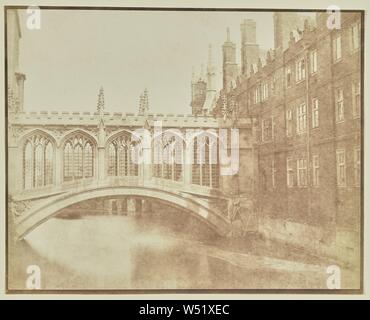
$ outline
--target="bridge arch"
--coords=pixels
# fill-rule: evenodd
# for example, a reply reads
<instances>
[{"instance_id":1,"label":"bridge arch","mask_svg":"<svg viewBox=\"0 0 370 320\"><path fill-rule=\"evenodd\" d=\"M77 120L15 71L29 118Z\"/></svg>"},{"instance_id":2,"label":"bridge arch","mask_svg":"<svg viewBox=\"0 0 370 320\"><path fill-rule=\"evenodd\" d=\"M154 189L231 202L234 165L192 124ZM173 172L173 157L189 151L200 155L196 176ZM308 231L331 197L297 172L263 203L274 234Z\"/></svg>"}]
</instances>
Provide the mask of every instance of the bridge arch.
<instances>
[{"instance_id":1,"label":"bridge arch","mask_svg":"<svg viewBox=\"0 0 370 320\"><path fill-rule=\"evenodd\" d=\"M61 195L56 198L46 199L43 204L31 209L23 214L18 220L16 229L18 238L22 239L28 234L40 225L44 223L52 217L56 215L65 208L74 204L84 201L97 198L125 196L136 196L161 200L185 211L204 222L214 230L218 235L227 235L229 232L230 225L227 219L219 212L208 204L202 203L188 196L178 193L170 191L165 191L161 189L142 187L131 187L122 186L118 187L104 187L92 189L88 189L78 192L72 192Z\"/></svg>"}]
</instances>

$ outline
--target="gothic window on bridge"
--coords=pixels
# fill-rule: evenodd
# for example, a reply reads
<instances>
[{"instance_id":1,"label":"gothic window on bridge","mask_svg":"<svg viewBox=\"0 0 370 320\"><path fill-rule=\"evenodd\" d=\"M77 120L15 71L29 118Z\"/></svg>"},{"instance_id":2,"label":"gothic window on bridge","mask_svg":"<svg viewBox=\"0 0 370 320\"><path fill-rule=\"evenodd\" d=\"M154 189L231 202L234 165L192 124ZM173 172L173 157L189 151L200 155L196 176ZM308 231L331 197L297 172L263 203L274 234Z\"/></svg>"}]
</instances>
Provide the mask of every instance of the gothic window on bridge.
<instances>
[{"instance_id":1,"label":"gothic window on bridge","mask_svg":"<svg viewBox=\"0 0 370 320\"><path fill-rule=\"evenodd\" d=\"M153 155L154 155L153 174L156 177L176 181L182 181L182 176L184 160L184 143L182 139L172 134L168 135L165 134L159 138L156 138L154 142Z\"/></svg>"},{"instance_id":2,"label":"gothic window on bridge","mask_svg":"<svg viewBox=\"0 0 370 320\"><path fill-rule=\"evenodd\" d=\"M64 177L63 181L70 181L77 180L85 178L89 178L93 176L93 171L94 167L93 164L94 160L93 149L93 145L91 141L82 134L77 135L72 137L65 143L63 151L64 167L63 173Z\"/></svg>"},{"instance_id":3,"label":"gothic window on bridge","mask_svg":"<svg viewBox=\"0 0 370 320\"><path fill-rule=\"evenodd\" d=\"M179 147L177 151L176 152L177 147L175 147L174 162L174 169L173 178L175 181L179 181L182 180L182 172L184 161L184 148L179 146L181 145L179 144L175 145Z\"/></svg>"},{"instance_id":4,"label":"gothic window on bridge","mask_svg":"<svg viewBox=\"0 0 370 320\"><path fill-rule=\"evenodd\" d=\"M40 187L44 185L44 178L43 171L44 167L43 154L43 146L39 144L35 148L35 187Z\"/></svg>"},{"instance_id":5,"label":"gothic window on bridge","mask_svg":"<svg viewBox=\"0 0 370 320\"><path fill-rule=\"evenodd\" d=\"M162 143L159 138L155 138L153 145L153 176L158 178L162 177L162 164L163 158Z\"/></svg>"},{"instance_id":6,"label":"gothic window on bridge","mask_svg":"<svg viewBox=\"0 0 370 320\"><path fill-rule=\"evenodd\" d=\"M33 179L34 175L33 170L33 150L32 143L28 141L24 149L24 188L27 189L33 188Z\"/></svg>"},{"instance_id":7,"label":"gothic window on bridge","mask_svg":"<svg viewBox=\"0 0 370 320\"><path fill-rule=\"evenodd\" d=\"M24 146L23 153L23 165L24 189L29 189L41 187L53 184L53 146L51 141L46 137L42 135L35 135L29 138L28 138Z\"/></svg>"},{"instance_id":8,"label":"gothic window on bridge","mask_svg":"<svg viewBox=\"0 0 370 320\"><path fill-rule=\"evenodd\" d=\"M218 146L218 140L207 136L199 136L194 139L193 155L192 176L192 183L197 185L206 186L214 188L219 188L219 181Z\"/></svg>"},{"instance_id":9,"label":"gothic window on bridge","mask_svg":"<svg viewBox=\"0 0 370 320\"><path fill-rule=\"evenodd\" d=\"M211 183L210 178L210 159L209 154L210 150L209 145L209 139L207 136L205 139L204 152L204 156L203 161L202 161L200 170L201 172L201 179L202 185L206 186L210 186Z\"/></svg>"},{"instance_id":10,"label":"gothic window on bridge","mask_svg":"<svg viewBox=\"0 0 370 320\"><path fill-rule=\"evenodd\" d=\"M111 176L115 176L117 171L117 161L116 163L117 155L117 150L116 145L112 144L110 144L108 148L108 164L109 162L108 169L108 175Z\"/></svg>"},{"instance_id":11,"label":"gothic window on bridge","mask_svg":"<svg viewBox=\"0 0 370 320\"><path fill-rule=\"evenodd\" d=\"M92 177L93 175L93 149L91 144L89 143L88 142L85 146L84 155L84 166L85 176L88 177Z\"/></svg>"},{"instance_id":12,"label":"gothic window on bridge","mask_svg":"<svg viewBox=\"0 0 370 320\"><path fill-rule=\"evenodd\" d=\"M193 155L192 174L192 183L195 184L199 185L201 184L200 175L200 168L198 152L198 146L197 139L194 139Z\"/></svg>"},{"instance_id":13,"label":"gothic window on bridge","mask_svg":"<svg viewBox=\"0 0 370 320\"><path fill-rule=\"evenodd\" d=\"M108 147L108 176L138 176L138 168L137 153L137 149L131 139L129 135L124 135L117 138L110 143Z\"/></svg>"}]
</instances>

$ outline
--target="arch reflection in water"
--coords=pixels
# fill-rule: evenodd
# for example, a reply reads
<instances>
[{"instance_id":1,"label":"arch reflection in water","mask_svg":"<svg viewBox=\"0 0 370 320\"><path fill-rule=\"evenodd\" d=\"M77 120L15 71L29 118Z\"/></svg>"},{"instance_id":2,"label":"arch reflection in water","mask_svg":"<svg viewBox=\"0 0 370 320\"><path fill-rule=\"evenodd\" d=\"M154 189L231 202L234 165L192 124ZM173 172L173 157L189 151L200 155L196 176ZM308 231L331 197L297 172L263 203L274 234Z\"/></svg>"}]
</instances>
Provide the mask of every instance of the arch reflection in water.
<instances>
[{"instance_id":1,"label":"arch reflection in water","mask_svg":"<svg viewBox=\"0 0 370 320\"><path fill-rule=\"evenodd\" d=\"M18 250L27 254L19 254L27 260L40 265L42 271L44 288L68 288L71 284L68 279L73 276L73 287L108 288L188 288L204 286L209 282L207 269L208 259L207 255L201 256L189 249L189 241L193 246L200 242L217 237L213 231L188 214L167 206L159 202L152 203L150 212L143 210L148 207L143 205L136 213L124 212L123 207L115 205L109 208L109 204L123 202L129 199L101 199L83 202L63 210L59 215L40 226L28 235L25 240L19 243Z\"/></svg>"}]
</instances>

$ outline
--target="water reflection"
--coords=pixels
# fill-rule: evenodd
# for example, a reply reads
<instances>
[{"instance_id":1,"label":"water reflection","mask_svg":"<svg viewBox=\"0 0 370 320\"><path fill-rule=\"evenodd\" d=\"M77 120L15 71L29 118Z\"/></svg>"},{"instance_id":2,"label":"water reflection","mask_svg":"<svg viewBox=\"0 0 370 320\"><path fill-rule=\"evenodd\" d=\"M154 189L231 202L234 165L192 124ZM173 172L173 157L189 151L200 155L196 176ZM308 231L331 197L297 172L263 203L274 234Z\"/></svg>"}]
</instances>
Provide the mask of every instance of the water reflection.
<instances>
[{"instance_id":1,"label":"water reflection","mask_svg":"<svg viewBox=\"0 0 370 320\"><path fill-rule=\"evenodd\" d=\"M237 255L232 251L220 249L220 240L211 232L200 227L193 228L195 222L181 219L169 219L167 215L163 217L102 216L83 216L77 219L67 219L53 218L28 235L25 241L19 242L14 249L17 259L12 260L9 277L11 288L24 289L27 265L36 264L40 266L42 275L42 289L182 289L243 288L280 288L286 286L296 286L304 280L306 285L312 287L312 281L317 281L317 275L308 282L301 273L291 273L281 270L259 268L258 263L263 265L263 260L243 255ZM195 231L190 233L189 228Z\"/></svg>"}]
</instances>

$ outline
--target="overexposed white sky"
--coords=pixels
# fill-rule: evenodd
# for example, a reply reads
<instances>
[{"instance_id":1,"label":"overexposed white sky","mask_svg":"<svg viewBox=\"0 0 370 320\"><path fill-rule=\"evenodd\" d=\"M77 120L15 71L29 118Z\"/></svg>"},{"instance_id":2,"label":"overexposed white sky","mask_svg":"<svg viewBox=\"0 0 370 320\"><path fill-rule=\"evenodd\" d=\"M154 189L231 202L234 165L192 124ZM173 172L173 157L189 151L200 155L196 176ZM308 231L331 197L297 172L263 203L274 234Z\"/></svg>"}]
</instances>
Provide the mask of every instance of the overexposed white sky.
<instances>
[{"instance_id":1,"label":"overexposed white sky","mask_svg":"<svg viewBox=\"0 0 370 320\"><path fill-rule=\"evenodd\" d=\"M22 34L20 53L20 71L26 74L25 91L25 110L95 111L99 87L104 86L106 107L107 111L124 112L138 112L139 96L146 87L149 92L150 113L190 113L190 87L192 68L199 74L201 63L207 64L208 44L213 45L213 58L217 72L217 88L221 88L222 80L222 55L221 47L226 38L226 28L230 27L231 39L237 46L237 61L240 62L240 24L245 17L255 19L257 26L257 41L263 49L273 48L273 29L272 12L189 12L131 11L41 10L41 30L27 30L26 25L26 10L20 10Z\"/></svg>"}]
</instances>

